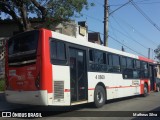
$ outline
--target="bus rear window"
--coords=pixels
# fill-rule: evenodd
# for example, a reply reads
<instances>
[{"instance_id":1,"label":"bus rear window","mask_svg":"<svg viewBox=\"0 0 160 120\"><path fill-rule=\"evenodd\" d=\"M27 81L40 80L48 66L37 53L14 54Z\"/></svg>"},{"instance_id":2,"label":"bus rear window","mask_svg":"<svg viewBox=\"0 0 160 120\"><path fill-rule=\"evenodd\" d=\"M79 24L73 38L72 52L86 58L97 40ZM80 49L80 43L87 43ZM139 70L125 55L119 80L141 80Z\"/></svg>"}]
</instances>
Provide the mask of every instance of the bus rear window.
<instances>
[{"instance_id":1,"label":"bus rear window","mask_svg":"<svg viewBox=\"0 0 160 120\"><path fill-rule=\"evenodd\" d=\"M33 30L35 31L31 31L19 34L14 37L13 37L8 41L8 45L9 65L12 66L22 65L24 61L35 61L36 57L36 52L38 45L38 38L39 34L38 30Z\"/></svg>"},{"instance_id":2,"label":"bus rear window","mask_svg":"<svg viewBox=\"0 0 160 120\"><path fill-rule=\"evenodd\" d=\"M26 52L32 52L30 53L36 52L38 41L38 31L31 31L29 32L23 33L19 35L16 35L18 36L12 38L8 41L9 55L10 56L17 54L23 53Z\"/></svg>"}]
</instances>

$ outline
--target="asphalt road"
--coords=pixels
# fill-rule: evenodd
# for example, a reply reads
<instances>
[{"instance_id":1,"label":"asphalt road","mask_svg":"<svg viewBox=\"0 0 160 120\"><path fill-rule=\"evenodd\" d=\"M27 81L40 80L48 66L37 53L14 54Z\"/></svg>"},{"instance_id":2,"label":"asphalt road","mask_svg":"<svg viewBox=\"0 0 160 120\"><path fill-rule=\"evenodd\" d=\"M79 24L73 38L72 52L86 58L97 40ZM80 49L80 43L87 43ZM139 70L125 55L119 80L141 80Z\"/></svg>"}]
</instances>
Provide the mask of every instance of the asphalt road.
<instances>
[{"instance_id":1,"label":"asphalt road","mask_svg":"<svg viewBox=\"0 0 160 120\"><path fill-rule=\"evenodd\" d=\"M142 117L143 116L152 115L157 116L155 115L160 115L160 91L159 93L155 92L151 92L149 96L145 97L135 96L136 97L131 97L120 99L108 101L107 102L103 107L98 109L93 107L92 104L76 105L78 106L68 107L52 107L32 106L21 105L13 104L8 104L2 96L1 94L0 99L0 111L9 111L21 113L30 112L36 112L41 113L43 117L41 118L34 118L34 120L36 119L43 120L49 120L53 119L59 120L63 119L71 120L69 119L78 120L84 120L82 119L89 120L102 120L106 119L119 120L126 120L131 119L136 120L140 119L156 120L160 119L160 117ZM12 120L17 120L17 118L12 118ZM5 118L0 118L0 119L5 120L7 119ZM140 114L141 116L140 118L139 116ZM45 117L43 116L46 115ZM23 118L18 118L21 119Z\"/></svg>"}]
</instances>

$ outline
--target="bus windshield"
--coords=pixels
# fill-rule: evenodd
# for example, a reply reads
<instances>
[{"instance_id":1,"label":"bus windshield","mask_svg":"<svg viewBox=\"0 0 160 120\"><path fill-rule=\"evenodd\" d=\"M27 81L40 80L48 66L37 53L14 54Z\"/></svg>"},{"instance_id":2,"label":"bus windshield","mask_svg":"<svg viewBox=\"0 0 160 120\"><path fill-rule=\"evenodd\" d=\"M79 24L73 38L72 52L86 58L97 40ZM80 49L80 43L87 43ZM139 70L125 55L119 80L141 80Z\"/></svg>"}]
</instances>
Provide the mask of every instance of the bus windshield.
<instances>
[{"instance_id":1,"label":"bus windshield","mask_svg":"<svg viewBox=\"0 0 160 120\"><path fill-rule=\"evenodd\" d=\"M8 45L8 51L9 59L9 63L22 62L22 61L35 59L36 55L36 51L38 43L38 31L36 30L32 31L31 31L17 35L14 37L10 39L9 38Z\"/></svg>"}]
</instances>

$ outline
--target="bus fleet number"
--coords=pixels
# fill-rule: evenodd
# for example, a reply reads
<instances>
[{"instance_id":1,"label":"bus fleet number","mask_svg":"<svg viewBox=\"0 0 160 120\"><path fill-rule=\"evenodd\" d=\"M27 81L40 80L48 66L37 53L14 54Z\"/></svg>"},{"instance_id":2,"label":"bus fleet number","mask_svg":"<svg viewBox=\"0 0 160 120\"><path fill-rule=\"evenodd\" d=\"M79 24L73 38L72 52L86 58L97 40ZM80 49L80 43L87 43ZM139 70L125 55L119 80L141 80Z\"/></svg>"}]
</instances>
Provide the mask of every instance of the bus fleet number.
<instances>
[{"instance_id":1,"label":"bus fleet number","mask_svg":"<svg viewBox=\"0 0 160 120\"><path fill-rule=\"evenodd\" d=\"M95 78L98 79L105 79L105 75L96 75Z\"/></svg>"}]
</instances>

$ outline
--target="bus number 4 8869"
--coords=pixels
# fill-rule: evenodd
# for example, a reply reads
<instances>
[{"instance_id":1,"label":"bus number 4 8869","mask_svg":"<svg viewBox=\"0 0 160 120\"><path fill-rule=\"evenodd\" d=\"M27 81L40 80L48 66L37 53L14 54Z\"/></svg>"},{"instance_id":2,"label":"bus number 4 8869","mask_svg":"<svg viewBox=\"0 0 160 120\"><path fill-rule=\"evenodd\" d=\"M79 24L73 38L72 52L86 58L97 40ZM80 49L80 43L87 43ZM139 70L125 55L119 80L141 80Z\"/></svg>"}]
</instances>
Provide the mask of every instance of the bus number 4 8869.
<instances>
[{"instance_id":1,"label":"bus number 4 8869","mask_svg":"<svg viewBox=\"0 0 160 120\"><path fill-rule=\"evenodd\" d=\"M105 75L96 75L95 78L98 79L105 79Z\"/></svg>"}]
</instances>

